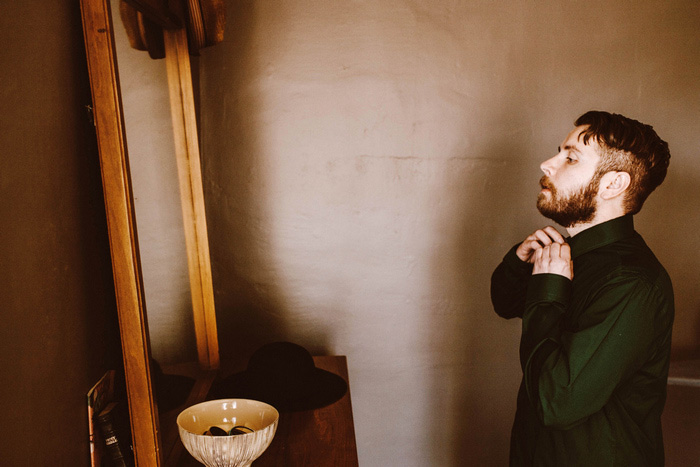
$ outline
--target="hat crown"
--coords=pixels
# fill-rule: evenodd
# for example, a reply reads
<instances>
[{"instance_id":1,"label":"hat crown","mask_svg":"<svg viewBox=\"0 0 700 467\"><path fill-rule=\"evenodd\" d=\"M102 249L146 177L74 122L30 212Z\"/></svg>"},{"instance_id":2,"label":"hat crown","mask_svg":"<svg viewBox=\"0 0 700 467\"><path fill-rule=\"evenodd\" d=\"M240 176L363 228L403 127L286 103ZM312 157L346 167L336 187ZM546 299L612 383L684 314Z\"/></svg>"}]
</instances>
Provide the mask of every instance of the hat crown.
<instances>
[{"instance_id":1,"label":"hat crown","mask_svg":"<svg viewBox=\"0 0 700 467\"><path fill-rule=\"evenodd\" d=\"M266 402L279 410L288 411L308 410L325 406L338 400L347 392L347 383L341 376L316 367L314 359L304 347L288 342L275 342L264 346L255 351L249 360L246 370L229 376L219 383L215 383L215 387L211 392L218 398L245 398Z\"/></svg>"},{"instance_id":2,"label":"hat crown","mask_svg":"<svg viewBox=\"0 0 700 467\"><path fill-rule=\"evenodd\" d=\"M248 371L253 372L258 374L299 376L299 375L313 372L315 368L313 359L309 352L303 347L293 343L287 342L278 342L265 345L256 351L251 357L248 364Z\"/></svg>"}]
</instances>

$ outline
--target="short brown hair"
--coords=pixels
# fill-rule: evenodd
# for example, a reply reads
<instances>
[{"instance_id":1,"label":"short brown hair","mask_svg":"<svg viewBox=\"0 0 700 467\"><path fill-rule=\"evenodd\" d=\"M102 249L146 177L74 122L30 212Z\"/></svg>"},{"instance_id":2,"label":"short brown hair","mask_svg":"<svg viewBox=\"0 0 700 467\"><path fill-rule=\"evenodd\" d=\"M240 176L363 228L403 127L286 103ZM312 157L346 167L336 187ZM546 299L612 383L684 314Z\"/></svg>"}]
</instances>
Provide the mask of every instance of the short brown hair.
<instances>
[{"instance_id":1,"label":"short brown hair","mask_svg":"<svg viewBox=\"0 0 700 467\"><path fill-rule=\"evenodd\" d=\"M575 126L588 126L582 131L583 143L587 144L591 138L601 146L601 159L597 168L599 176L610 171L628 172L631 180L625 199L626 213L636 214L640 211L644 202L651 192L662 183L666 175L670 157L668 144L660 138L651 126L621 115L600 111L589 111L578 118L575 122Z\"/></svg>"}]
</instances>

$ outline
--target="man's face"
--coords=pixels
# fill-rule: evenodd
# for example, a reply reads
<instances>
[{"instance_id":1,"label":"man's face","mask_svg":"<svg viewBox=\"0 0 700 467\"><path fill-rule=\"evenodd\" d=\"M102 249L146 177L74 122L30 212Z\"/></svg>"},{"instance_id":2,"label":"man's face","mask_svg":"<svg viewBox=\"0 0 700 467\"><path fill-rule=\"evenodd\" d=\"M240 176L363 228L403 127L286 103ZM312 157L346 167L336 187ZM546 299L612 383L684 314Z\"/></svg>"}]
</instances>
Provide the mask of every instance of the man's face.
<instances>
[{"instance_id":1,"label":"man's face","mask_svg":"<svg viewBox=\"0 0 700 467\"><path fill-rule=\"evenodd\" d=\"M544 175L540 181L542 189L538 195L537 206L540 213L567 228L574 225L591 221L596 214L597 197L601 175L596 172L600 156L598 152L599 147L597 142L590 140L585 145L580 138L581 133L586 127L576 127L567 137L560 148L558 154L540 165Z\"/></svg>"}]
</instances>

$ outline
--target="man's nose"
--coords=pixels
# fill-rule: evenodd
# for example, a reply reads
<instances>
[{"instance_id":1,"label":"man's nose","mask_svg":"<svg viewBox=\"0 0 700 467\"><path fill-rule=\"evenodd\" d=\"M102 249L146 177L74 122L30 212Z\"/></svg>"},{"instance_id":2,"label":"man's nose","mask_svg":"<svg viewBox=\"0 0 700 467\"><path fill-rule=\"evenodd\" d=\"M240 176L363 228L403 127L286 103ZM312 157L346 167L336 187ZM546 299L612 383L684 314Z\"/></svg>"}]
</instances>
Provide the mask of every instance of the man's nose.
<instances>
[{"instance_id":1,"label":"man's nose","mask_svg":"<svg viewBox=\"0 0 700 467\"><path fill-rule=\"evenodd\" d=\"M553 173L555 164L553 163L556 156L546 160L540 164L540 168L544 173L546 176L551 177Z\"/></svg>"}]
</instances>

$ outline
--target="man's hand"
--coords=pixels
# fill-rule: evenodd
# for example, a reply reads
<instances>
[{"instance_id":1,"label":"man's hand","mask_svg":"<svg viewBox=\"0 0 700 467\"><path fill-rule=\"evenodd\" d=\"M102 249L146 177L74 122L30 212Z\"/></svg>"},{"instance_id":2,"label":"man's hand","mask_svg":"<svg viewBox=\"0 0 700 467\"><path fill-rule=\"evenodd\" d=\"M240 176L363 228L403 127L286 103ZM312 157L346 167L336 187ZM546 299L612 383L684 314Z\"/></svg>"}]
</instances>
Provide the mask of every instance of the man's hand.
<instances>
[{"instance_id":1,"label":"man's hand","mask_svg":"<svg viewBox=\"0 0 700 467\"><path fill-rule=\"evenodd\" d=\"M551 243L552 244L536 250L534 254L534 265L532 275L548 273L561 275L569 279L573 279L573 263L571 259L571 252L568 244Z\"/></svg>"},{"instance_id":2,"label":"man's hand","mask_svg":"<svg viewBox=\"0 0 700 467\"><path fill-rule=\"evenodd\" d=\"M534 232L526 238L516 250L516 254L522 261L534 264L534 253L538 250L555 243L564 244L565 240L561 234L552 226L548 226Z\"/></svg>"},{"instance_id":3,"label":"man's hand","mask_svg":"<svg viewBox=\"0 0 700 467\"><path fill-rule=\"evenodd\" d=\"M523 261L528 262L534 265L532 274L537 274L550 273L562 275L570 279L573 279L573 264L571 260L570 249L563 236L552 226L548 226L534 232L526 238L516 250L516 255Z\"/></svg>"}]
</instances>

